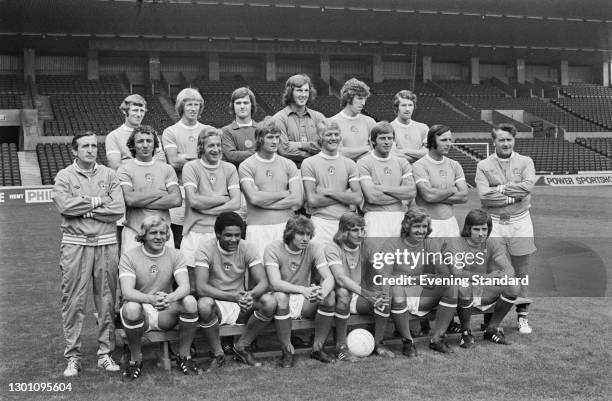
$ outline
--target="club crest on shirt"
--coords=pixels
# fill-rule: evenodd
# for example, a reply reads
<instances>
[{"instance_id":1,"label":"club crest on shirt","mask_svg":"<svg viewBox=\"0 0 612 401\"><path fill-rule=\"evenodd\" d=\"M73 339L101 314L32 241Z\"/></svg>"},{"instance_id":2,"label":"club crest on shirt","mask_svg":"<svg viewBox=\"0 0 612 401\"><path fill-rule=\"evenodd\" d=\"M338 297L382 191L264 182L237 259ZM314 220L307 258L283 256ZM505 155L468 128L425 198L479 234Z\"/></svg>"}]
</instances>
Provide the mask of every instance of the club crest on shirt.
<instances>
[{"instance_id":1,"label":"club crest on shirt","mask_svg":"<svg viewBox=\"0 0 612 401\"><path fill-rule=\"evenodd\" d=\"M384 174L387 175L391 175L392 173L392 172L391 168L387 167L385 167L384 170Z\"/></svg>"},{"instance_id":2,"label":"club crest on shirt","mask_svg":"<svg viewBox=\"0 0 612 401\"><path fill-rule=\"evenodd\" d=\"M328 169L328 172L330 175L334 175L335 173L335 168L334 166L330 166Z\"/></svg>"},{"instance_id":3,"label":"club crest on shirt","mask_svg":"<svg viewBox=\"0 0 612 401\"><path fill-rule=\"evenodd\" d=\"M228 262L224 262L223 265L224 270L228 271L232 268L232 264Z\"/></svg>"},{"instance_id":4,"label":"club crest on shirt","mask_svg":"<svg viewBox=\"0 0 612 401\"><path fill-rule=\"evenodd\" d=\"M193 143L195 143L196 139L196 136L194 135L192 135L188 137L189 141Z\"/></svg>"},{"instance_id":5,"label":"club crest on shirt","mask_svg":"<svg viewBox=\"0 0 612 401\"><path fill-rule=\"evenodd\" d=\"M145 176L145 181L148 183L152 183L153 179L151 174L149 173L148 172Z\"/></svg>"},{"instance_id":6,"label":"club crest on shirt","mask_svg":"<svg viewBox=\"0 0 612 401\"><path fill-rule=\"evenodd\" d=\"M246 141L245 139L244 146L247 148L251 148L253 146L253 142L249 139L247 139Z\"/></svg>"},{"instance_id":7,"label":"club crest on shirt","mask_svg":"<svg viewBox=\"0 0 612 401\"><path fill-rule=\"evenodd\" d=\"M356 126L352 125L350 128L350 131L353 133L358 133L359 131L359 130Z\"/></svg>"},{"instance_id":8,"label":"club crest on shirt","mask_svg":"<svg viewBox=\"0 0 612 401\"><path fill-rule=\"evenodd\" d=\"M151 265L150 268L150 274L153 275L157 275L157 274L159 271L159 267L156 265Z\"/></svg>"},{"instance_id":9,"label":"club crest on shirt","mask_svg":"<svg viewBox=\"0 0 612 401\"><path fill-rule=\"evenodd\" d=\"M516 175L520 175L520 170L518 168L514 168L513 170L513 174Z\"/></svg>"},{"instance_id":10,"label":"club crest on shirt","mask_svg":"<svg viewBox=\"0 0 612 401\"><path fill-rule=\"evenodd\" d=\"M298 268L299 267L297 263L295 262L291 262L290 267L290 268L292 271L296 271Z\"/></svg>"},{"instance_id":11,"label":"club crest on shirt","mask_svg":"<svg viewBox=\"0 0 612 401\"><path fill-rule=\"evenodd\" d=\"M439 176L442 177L446 177L446 171L444 170L439 170Z\"/></svg>"},{"instance_id":12,"label":"club crest on shirt","mask_svg":"<svg viewBox=\"0 0 612 401\"><path fill-rule=\"evenodd\" d=\"M306 143L304 142L308 142L308 138L305 136L301 136L300 141Z\"/></svg>"},{"instance_id":13,"label":"club crest on shirt","mask_svg":"<svg viewBox=\"0 0 612 401\"><path fill-rule=\"evenodd\" d=\"M211 174L209 177L209 181L211 184L215 184L217 180L217 178L215 174Z\"/></svg>"},{"instance_id":14,"label":"club crest on shirt","mask_svg":"<svg viewBox=\"0 0 612 401\"><path fill-rule=\"evenodd\" d=\"M105 190L107 186L105 181L99 181L98 183L98 187L101 189Z\"/></svg>"},{"instance_id":15,"label":"club crest on shirt","mask_svg":"<svg viewBox=\"0 0 612 401\"><path fill-rule=\"evenodd\" d=\"M266 172L266 176L268 177L272 177L273 175L273 171L271 170L267 170Z\"/></svg>"}]
</instances>

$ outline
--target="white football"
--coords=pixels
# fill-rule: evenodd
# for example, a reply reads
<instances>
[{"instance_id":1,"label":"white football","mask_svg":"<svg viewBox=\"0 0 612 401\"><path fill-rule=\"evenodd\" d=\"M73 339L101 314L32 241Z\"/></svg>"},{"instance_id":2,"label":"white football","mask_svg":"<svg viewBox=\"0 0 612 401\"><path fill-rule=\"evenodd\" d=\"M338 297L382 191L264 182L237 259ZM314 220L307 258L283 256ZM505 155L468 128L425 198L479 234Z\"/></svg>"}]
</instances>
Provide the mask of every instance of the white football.
<instances>
[{"instance_id":1,"label":"white football","mask_svg":"<svg viewBox=\"0 0 612 401\"><path fill-rule=\"evenodd\" d=\"M374 338L370 332L364 329L358 328L353 330L348 334L347 339L347 345L350 352L354 355L358 357L365 357L370 355L373 351L375 347L375 342Z\"/></svg>"}]
</instances>

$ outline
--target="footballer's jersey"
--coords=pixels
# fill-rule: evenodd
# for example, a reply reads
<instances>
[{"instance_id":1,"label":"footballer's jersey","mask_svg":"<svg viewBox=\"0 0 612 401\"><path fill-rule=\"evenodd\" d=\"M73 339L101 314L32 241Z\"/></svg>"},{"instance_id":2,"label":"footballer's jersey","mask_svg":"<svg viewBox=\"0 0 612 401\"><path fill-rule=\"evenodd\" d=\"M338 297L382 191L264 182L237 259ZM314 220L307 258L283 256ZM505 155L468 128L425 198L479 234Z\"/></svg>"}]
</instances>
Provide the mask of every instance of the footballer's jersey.
<instances>
[{"instance_id":1,"label":"footballer's jersey","mask_svg":"<svg viewBox=\"0 0 612 401\"><path fill-rule=\"evenodd\" d=\"M361 285L362 279L362 268L363 262L362 247L360 246L354 249L351 249L345 246L340 247L335 243L328 243L325 248L325 257L330 268L336 265L341 265L346 276L352 279L356 284Z\"/></svg>"},{"instance_id":2,"label":"footballer's jersey","mask_svg":"<svg viewBox=\"0 0 612 401\"><path fill-rule=\"evenodd\" d=\"M339 154L335 156L329 156L320 151L320 153L304 160L301 167L302 181L311 181L315 183L316 187L328 188L338 192L344 192L349 190L349 182L359 182L357 167L355 162ZM349 210L349 206L339 202L330 205L316 208L311 208L311 215L331 220L338 220L341 215Z\"/></svg>"},{"instance_id":3,"label":"footballer's jersey","mask_svg":"<svg viewBox=\"0 0 612 401\"><path fill-rule=\"evenodd\" d=\"M154 255L147 252L142 245L127 251L122 255L119 264L119 278L124 277L133 277L135 280L135 289L146 294L154 294L155 292L162 291L169 294L173 291L173 285L175 282L175 278L182 274L188 279L188 274L184 257L180 251L172 248L165 247L162 253L158 255Z\"/></svg>"},{"instance_id":4,"label":"footballer's jersey","mask_svg":"<svg viewBox=\"0 0 612 401\"><path fill-rule=\"evenodd\" d=\"M235 166L227 162L221 161L216 165L211 165L204 163L200 158L186 163L183 168L183 184L185 188L189 187L193 187L199 195L213 194L218 195L229 195L229 190L234 189L240 189L239 184L238 175ZM199 233L210 233L214 232L214 223L218 215L202 213L203 211L195 209L190 207L188 197L186 197L185 218L183 229L183 234L185 235L192 230Z\"/></svg>"},{"instance_id":5,"label":"footballer's jersey","mask_svg":"<svg viewBox=\"0 0 612 401\"><path fill-rule=\"evenodd\" d=\"M245 241L240 241L235 252L229 252L222 249L219 244L217 239L210 239L199 246L195 255L195 269L205 268L209 270L209 284L215 288L224 291L240 291L245 289L246 276L249 269L259 264L262 264L262 260L255 246Z\"/></svg>"},{"instance_id":6,"label":"footballer's jersey","mask_svg":"<svg viewBox=\"0 0 612 401\"><path fill-rule=\"evenodd\" d=\"M224 156L227 161L232 163L237 166L243 161L255 153L256 142L254 137L255 127L255 122L253 121L249 124L238 124L237 121L233 121L232 123L222 128L222 147Z\"/></svg>"},{"instance_id":7,"label":"footballer's jersey","mask_svg":"<svg viewBox=\"0 0 612 401\"><path fill-rule=\"evenodd\" d=\"M188 126L179 120L178 122L164 130L162 136L162 142L165 149L176 148L178 154L182 154L189 158L197 159L197 145L199 133L206 128L214 128L212 127L198 122L193 126ZM178 174L179 179L182 179L180 171Z\"/></svg>"},{"instance_id":8,"label":"footballer's jersey","mask_svg":"<svg viewBox=\"0 0 612 401\"><path fill-rule=\"evenodd\" d=\"M350 117L341 111L330 119L334 121L338 124L342 138L342 147L362 147L368 145L368 140L371 129L376 123L374 119L368 116L362 114L352 117Z\"/></svg>"},{"instance_id":9,"label":"footballer's jersey","mask_svg":"<svg viewBox=\"0 0 612 401\"><path fill-rule=\"evenodd\" d=\"M426 124L411 120L409 124L402 124L397 118L390 123L394 129L396 146L398 150L419 150L424 148L429 128Z\"/></svg>"},{"instance_id":10,"label":"footballer's jersey","mask_svg":"<svg viewBox=\"0 0 612 401\"><path fill-rule=\"evenodd\" d=\"M280 270L281 279L292 284L302 286L309 286L312 281L312 273L316 273L319 269L328 265L324 253L323 246L316 242L310 242L305 250L299 251L291 251L286 244L279 240L275 240L266 247L264 254L264 265L267 267L276 267Z\"/></svg>"},{"instance_id":11,"label":"footballer's jersey","mask_svg":"<svg viewBox=\"0 0 612 401\"><path fill-rule=\"evenodd\" d=\"M460 181L465 181L464 173L461 166L457 161L445 157L440 161L436 161L427 154L413 164L413 171L415 184L422 182L429 182L432 188L445 189L455 187L455 184ZM453 217L453 206L445 203L432 203L425 201L417 187L416 204L425 208L428 212L431 218L435 220L445 220Z\"/></svg>"},{"instance_id":12,"label":"footballer's jersey","mask_svg":"<svg viewBox=\"0 0 612 401\"><path fill-rule=\"evenodd\" d=\"M473 246L463 237L457 237L455 238L445 238L441 251L445 264L452 263L455 268L468 272L478 274L485 274L494 271L504 271L506 274L513 275L514 273L507 250L500 238L487 238L486 242L481 245Z\"/></svg>"},{"instance_id":13,"label":"footballer's jersey","mask_svg":"<svg viewBox=\"0 0 612 401\"><path fill-rule=\"evenodd\" d=\"M530 206L531 192L536 180L535 170L533 161L530 157L521 155L514 151L508 159L499 158L495 153L478 163L475 180L483 207L492 214L498 217L501 214L507 214L511 216L519 215L529 210ZM506 206L506 196L501 194L496 191L497 185L506 185L505 192L510 196L520 196L521 201Z\"/></svg>"},{"instance_id":14,"label":"footballer's jersey","mask_svg":"<svg viewBox=\"0 0 612 401\"><path fill-rule=\"evenodd\" d=\"M296 165L290 160L276 154L270 159L263 159L256 153L241 163L239 170L240 181L243 185L247 180L253 182L259 191L270 192L276 192L289 190L289 183L300 179ZM247 197L247 223L250 225L271 225L285 223L293 213L292 208L280 210L267 209L261 208L249 202Z\"/></svg>"},{"instance_id":15,"label":"footballer's jersey","mask_svg":"<svg viewBox=\"0 0 612 401\"><path fill-rule=\"evenodd\" d=\"M122 164L133 158L129 149L127 146L127 142L133 130L133 129L124 124L118 128L110 132L106 137L105 141L106 155L116 154L120 155ZM165 154L160 143L160 146L155 150L154 159L164 162L166 162Z\"/></svg>"},{"instance_id":16,"label":"footballer's jersey","mask_svg":"<svg viewBox=\"0 0 612 401\"><path fill-rule=\"evenodd\" d=\"M402 185L403 180L412 176L412 166L404 159L391 155L386 158L382 158L375 156L373 152L372 151L357 162L360 181L368 180L372 181L374 185L395 186ZM365 199L364 211L369 212L377 211L392 212L405 212L405 207L400 200L391 204L380 205L369 203Z\"/></svg>"},{"instance_id":17,"label":"footballer's jersey","mask_svg":"<svg viewBox=\"0 0 612 401\"><path fill-rule=\"evenodd\" d=\"M131 159L117 169L117 178L122 186L132 187L137 192L149 193L150 192L163 192L168 193L168 188L174 185L178 185L178 180L173 168L167 164L163 163L158 160L153 160L150 162L142 162L136 159ZM126 205L126 220L123 224L136 232L140 232L141 224L147 216L159 216L170 222L169 210L150 209L143 207L135 208Z\"/></svg>"}]
</instances>

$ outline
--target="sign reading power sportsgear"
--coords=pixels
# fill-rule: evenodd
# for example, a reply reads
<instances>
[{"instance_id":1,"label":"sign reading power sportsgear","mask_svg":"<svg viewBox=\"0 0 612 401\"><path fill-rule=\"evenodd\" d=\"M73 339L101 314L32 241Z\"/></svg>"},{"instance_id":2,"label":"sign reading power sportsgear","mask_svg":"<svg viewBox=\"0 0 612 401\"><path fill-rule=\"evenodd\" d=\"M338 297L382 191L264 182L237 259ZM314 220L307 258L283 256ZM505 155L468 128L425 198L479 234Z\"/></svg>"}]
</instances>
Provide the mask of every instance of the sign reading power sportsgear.
<instances>
[{"instance_id":1,"label":"sign reading power sportsgear","mask_svg":"<svg viewBox=\"0 0 612 401\"><path fill-rule=\"evenodd\" d=\"M612 173L603 173L599 174L586 174L564 175L543 175L538 178L536 185L563 186L593 186L612 185Z\"/></svg>"}]
</instances>

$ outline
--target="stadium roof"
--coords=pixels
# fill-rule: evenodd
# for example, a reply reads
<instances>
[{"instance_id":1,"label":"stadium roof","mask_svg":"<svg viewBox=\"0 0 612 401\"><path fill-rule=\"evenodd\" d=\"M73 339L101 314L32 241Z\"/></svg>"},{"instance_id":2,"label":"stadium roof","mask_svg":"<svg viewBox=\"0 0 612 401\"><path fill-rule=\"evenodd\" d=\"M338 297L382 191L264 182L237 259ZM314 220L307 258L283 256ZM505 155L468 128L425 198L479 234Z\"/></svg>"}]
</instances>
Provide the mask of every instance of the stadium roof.
<instances>
[{"instance_id":1,"label":"stadium roof","mask_svg":"<svg viewBox=\"0 0 612 401\"><path fill-rule=\"evenodd\" d=\"M235 1L165 0L22 0L18 1L0 1L0 50L15 50L19 47L45 47L51 43L72 43L91 48L93 43L116 39L217 41L345 44L375 48L383 45L387 48L419 45L435 58L453 61L458 57L465 57L466 52L492 62L519 56L535 61L539 58L562 57L575 64L591 64L610 59L612 50L612 2L608 0L495 0L376 0Z\"/></svg>"}]
</instances>

